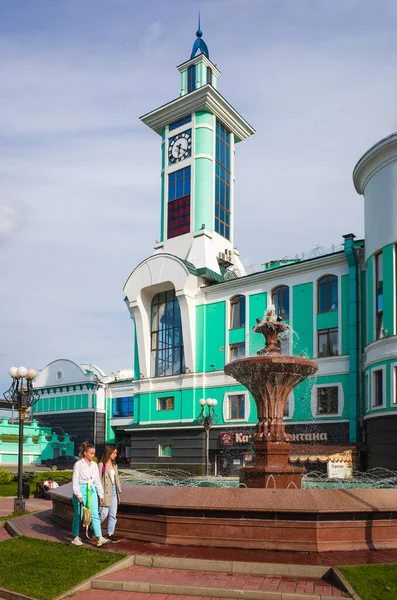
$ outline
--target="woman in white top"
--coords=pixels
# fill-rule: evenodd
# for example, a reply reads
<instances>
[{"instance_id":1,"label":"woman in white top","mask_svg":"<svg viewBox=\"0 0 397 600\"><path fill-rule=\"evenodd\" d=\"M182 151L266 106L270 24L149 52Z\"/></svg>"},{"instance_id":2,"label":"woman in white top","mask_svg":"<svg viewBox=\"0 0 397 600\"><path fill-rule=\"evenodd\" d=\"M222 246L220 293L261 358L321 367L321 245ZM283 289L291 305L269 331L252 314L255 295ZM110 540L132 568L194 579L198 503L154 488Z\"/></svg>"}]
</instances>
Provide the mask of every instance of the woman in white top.
<instances>
[{"instance_id":1,"label":"woman in white top","mask_svg":"<svg viewBox=\"0 0 397 600\"><path fill-rule=\"evenodd\" d=\"M104 492L104 501L100 511L100 516L101 524L108 516L108 540L116 544L119 540L114 534L117 520L117 510L120 499L121 488L116 461L118 451L115 445L109 444L105 447L103 456L99 464L99 471Z\"/></svg>"},{"instance_id":2,"label":"woman in white top","mask_svg":"<svg viewBox=\"0 0 397 600\"><path fill-rule=\"evenodd\" d=\"M73 539L71 543L75 545L82 545L83 542L79 536L80 526L82 515L82 507L86 506L91 509L92 519L92 527L95 535L98 539L97 546L101 546L110 541L102 536L100 521L98 511L98 495L99 497L99 503L103 505L104 493L99 475L98 466L93 460L95 453L95 447L87 442L85 442L81 445L79 455L81 459L74 464L72 481L73 493L72 500L74 508L74 516L72 528Z\"/></svg>"}]
</instances>

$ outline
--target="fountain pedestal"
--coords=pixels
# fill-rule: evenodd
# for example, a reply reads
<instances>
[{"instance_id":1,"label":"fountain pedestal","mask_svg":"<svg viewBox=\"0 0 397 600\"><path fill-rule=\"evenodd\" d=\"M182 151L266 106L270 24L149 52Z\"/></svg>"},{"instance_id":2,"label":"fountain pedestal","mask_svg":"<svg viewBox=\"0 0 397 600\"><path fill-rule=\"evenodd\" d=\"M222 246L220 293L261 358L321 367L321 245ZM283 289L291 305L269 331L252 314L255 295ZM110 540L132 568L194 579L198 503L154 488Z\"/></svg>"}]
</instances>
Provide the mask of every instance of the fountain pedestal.
<instances>
[{"instance_id":1,"label":"fountain pedestal","mask_svg":"<svg viewBox=\"0 0 397 600\"><path fill-rule=\"evenodd\" d=\"M257 356L239 359L227 364L224 369L226 373L244 385L251 393L257 406L258 422L253 449L256 457L254 465L240 469L240 482L251 488L301 488L301 476L306 469L292 466L288 462L291 447L290 436L286 434L283 420L285 403L293 388L309 376L315 374L318 368L317 364L310 360L299 356L282 356L278 336L289 329L288 325L278 321L274 315L274 310L267 310L265 320L258 320L253 330L264 335L266 342L266 347L259 351Z\"/></svg>"},{"instance_id":2,"label":"fountain pedestal","mask_svg":"<svg viewBox=\"0 0 397 600\"><path fill-rule=\"evenodd\" d=\"M296 467L289 464L288 459L290 452L290 442L286 441L282 442L269 442L254 444L253 448L256 458L254 466L240 468L240 483L244 483L247 488L268 488L272 489L289 488L301 489L301 475L307 470L304 468Z\"/></svg>"}]
</instances>

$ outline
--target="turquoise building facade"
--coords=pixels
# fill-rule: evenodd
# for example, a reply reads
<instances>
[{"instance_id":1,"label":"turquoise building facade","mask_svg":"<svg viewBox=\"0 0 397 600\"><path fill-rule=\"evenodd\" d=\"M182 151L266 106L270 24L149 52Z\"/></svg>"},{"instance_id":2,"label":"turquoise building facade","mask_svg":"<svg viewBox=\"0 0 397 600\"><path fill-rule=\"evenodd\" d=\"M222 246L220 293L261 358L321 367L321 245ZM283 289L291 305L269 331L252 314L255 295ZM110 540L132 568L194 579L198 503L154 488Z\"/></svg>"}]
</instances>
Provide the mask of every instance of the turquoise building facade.
<instances>
[{"instance_id":1,"label":"turquoise building facade","mask_svg":"<svg viewBox=\"0 0 397 600\"><path fill-rule=\"evenodd\" d=\"M224 365L232 359L255 354L265 343L251 328L271 303L291 328L291 335L281 341L284 353L302 354L314 359L320 367L316 377L298 385L288 399L284 420L293 439L292 460L318 469L337 461L363 468L381 466L395 468L397 453L397 355L396 304L397 190L397 134L387 137L364 154L353 171L354 184L365 203L365 240L356 239L354 233L341 234L341 245L330 249L317 249L310 255L269 262L247 273L234 244L234 217L235 197L235 162L244 150L242 143L256 131L219 92L220 71L211 59L199 29L190 58L178 67L181 83L178 97L140 118L158 136L160 181L159 200L159 239L152 254L132 271L124 286L125 302L134 324L135 350L132 376L116 379L94 371L90 384L101 390L99 404L93 397L81 411L96 413L92 423L101 422L101 433L96 429L96 443L119 442L133 466L143 468L177 468L201 474L205 460L204 433L199 421L201 399L216 399L216 418L210 433L210 461L212 474L231 474L252 461L250 437L256 424L256 406L248 391L224 374ZM70 405L71 390L46 385L43 377L35 383L44 398L37 410L42 418L53 423L55 411L60 422L67 417L69 432L79 423ZM65 384L68 388L76 383L71 374ZM128 405L127 413L119 408Z\"/></svg>"}]
</instances>

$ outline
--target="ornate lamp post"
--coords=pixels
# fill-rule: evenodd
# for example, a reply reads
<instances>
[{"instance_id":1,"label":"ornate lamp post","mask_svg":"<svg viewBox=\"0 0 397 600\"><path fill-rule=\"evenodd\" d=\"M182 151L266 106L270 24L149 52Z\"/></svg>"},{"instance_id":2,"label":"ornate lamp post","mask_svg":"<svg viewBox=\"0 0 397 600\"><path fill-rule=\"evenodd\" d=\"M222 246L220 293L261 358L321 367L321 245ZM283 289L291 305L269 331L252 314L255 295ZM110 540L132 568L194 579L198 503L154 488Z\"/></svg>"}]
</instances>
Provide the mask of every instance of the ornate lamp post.
<instances>
[{"instance_id":1,"label":"ornate lamp post","mask_svg":"<svg viewBox=\"0 0 397 600\"><path fill-rule=\"evenodd\" d=\"M217 400L209 398L207 399L202 398L199 402L201 409L200 413L197 420L203 426L205 434L205 473L207 477L209 474L209 435L211 427L218 422L219 419L215 411L215 407L217 404Z\"/></svg>"},{"instance_id":2,"label":"ornate lamp post","mask_svg":"<svg viewBox=\"0 0 397 600\"><path fill-rule=\"evenodd\" d=\"M24 420L27 410L39 400L39 396L33 388L33 381L36 376L36 370L32 368L27 370L25 367L10 367L9 373L13 380L11 387L4 393L4 398L18 411L19 419L19 431L18 464L18 492L17 497L14 501L14 514L23 514L25 510L25 501L23 497L23 481L22 477L23 467L23 462Z\"/></svg>"}]
</instances>

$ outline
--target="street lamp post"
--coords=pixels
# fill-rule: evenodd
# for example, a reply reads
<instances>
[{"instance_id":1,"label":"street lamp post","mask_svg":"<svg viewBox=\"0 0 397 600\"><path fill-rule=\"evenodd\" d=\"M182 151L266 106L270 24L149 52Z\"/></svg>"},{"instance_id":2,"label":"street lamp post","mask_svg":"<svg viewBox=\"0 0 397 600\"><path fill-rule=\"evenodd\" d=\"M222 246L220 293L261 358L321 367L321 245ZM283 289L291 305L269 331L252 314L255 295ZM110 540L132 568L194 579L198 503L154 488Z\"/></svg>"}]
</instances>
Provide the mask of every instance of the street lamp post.
<instances>
[{"instance_id":1,"label":"street lamp post","mask_svg":"<svg viewBox=\"0 0 397 600\"><path fill-rule=\"evenodd\" d=\"M25 501L23 497L23 481L22 477L23 469L23 461L24 421L27 410L39 400L39 396L33 387L33 381L36 376L36 370L23 367L10 367L9 373L13 380L11 387L4 393L4 397L17 411L19 416L18 461L18 490L17 497L14 501L14 514L23 514L25 511Z\"/></svg>"},{"instance_id":2,"label":"street lamp post","mask_svg":"<svg viewBox=\"0 0 397 600\"><path fill-rule=\"evenodd\" d=\"M202 398L199 402L201 407L201 410L197 420L203 426L205 435L205 473L207 477L209 474L209 436L211 427L219 420L215 410L215 406L217 405L217 400L209 398L207 399Z\"/></svg>"}]
</instances>

